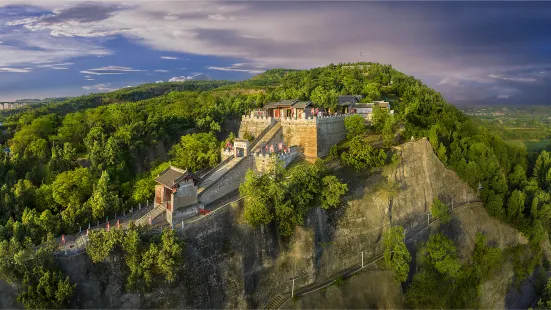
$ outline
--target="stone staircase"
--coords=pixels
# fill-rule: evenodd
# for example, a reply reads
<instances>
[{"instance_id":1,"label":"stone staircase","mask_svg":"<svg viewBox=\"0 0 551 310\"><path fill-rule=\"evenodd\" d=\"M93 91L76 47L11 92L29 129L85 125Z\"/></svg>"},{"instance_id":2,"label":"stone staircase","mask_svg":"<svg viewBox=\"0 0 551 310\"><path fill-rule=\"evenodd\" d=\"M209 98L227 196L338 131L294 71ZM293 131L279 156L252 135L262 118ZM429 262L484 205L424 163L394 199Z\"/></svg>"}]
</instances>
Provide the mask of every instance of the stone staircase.
<instances>
[{"instance_id":1,"label":"stone staircase","mask_svg":"<svg viewBox=\"0 0 551 310\"><path fill-rule=\"evenodd\" d=\"M281 294L276 294L263 308L263 309L267 309L276 310L280 309L284 304L287 300L289 298Z\"/></svg>"},{"instance_id":2,"label":"stone staircase","mask_svg":"<svg viewBox=\"0 0 551 310\"><path fill-rule=\"evenodd\" d=\"M197 193L199 197L208 187L209 187L215 183L224 175L242 160L245 158L243 157L236 157L238 158L233 158L224 164L216 168L213 168L217 170L212 173L204 180L198 185L198 189Z\"/></svg>"},{"instance_id":3,"label":"stone staircase","mask_svg":"<svg viewBox=\"0 0 551 310\"><path fill-rule=\"evenodd\" d=\"M162 214L166 209L166 205L164 204L161 204L157 205L150 211L140 218L135 221L136 226L145 225L149 225L149 218L151 217L152 222L157 216L158 216Z\"/></svg>"},{"instance_id":4,"label":"stone staircase","mask_svg":"<svg viewBox=\"0 0 551 310\"><path fill-rule=\"evenodd\" d=\"M280 122L277 122L259 139L252 145L250 147L251 152L257 152L265 145L277 134L279 130L281 130L282 126Z\"/></svg>"}]
</instances>

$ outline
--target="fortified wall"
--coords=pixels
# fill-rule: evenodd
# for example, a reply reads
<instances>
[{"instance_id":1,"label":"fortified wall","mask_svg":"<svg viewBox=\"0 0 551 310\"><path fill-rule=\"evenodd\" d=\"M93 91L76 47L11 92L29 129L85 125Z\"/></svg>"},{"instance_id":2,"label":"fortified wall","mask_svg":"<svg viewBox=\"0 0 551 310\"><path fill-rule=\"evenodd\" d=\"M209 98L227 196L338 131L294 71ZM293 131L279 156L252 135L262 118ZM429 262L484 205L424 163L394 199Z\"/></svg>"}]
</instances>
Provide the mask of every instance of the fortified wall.
<instances>
[{"instance_id":1,"label":"fortified wall","mask_svg":"<svg viewBox=\"0 0 551 310\"><path fill-rule=\"evenodd\" d=\"M273 123L275 122L275 119L268 117L252 117L247 115L243 115L242 118L241 123L239 128L238 137L243 138L246 132L247 132L255 138L258 138L265 129Z\"/></svg>"},{"instance_id":2,"label":"fortified wall","mask_svg":"<svg viewBox=\"0 0 551 310\"><path fill-rule=\"evenodd\" d=\"M253 157L248 156L241 159L238 163L225 173L211 186L202 193L200 195L199 199L202 204L206 205L238 189L240 184L242 183L248 170L253 168Z\"/></svg>"},{"instance_id":3,"label":"fortified wall","mask_svg":"<svg viewBox=\"0 0 551 310\"><path fill-rule=\"evenodd\" d=\"M243 116L241 126L239 132L239 137L243 139L244 132L248 132L256 138L260 134L274 122L280 121L282 129L267 142L268 145L275 144L282 142L287 145L293 145L300 146L303 155L307 161L314 162L317 158L327 156L332 145L337 144L346 138L346 132L344 120L347 115L338 115L334 116L310 117L304 119L282 118L278 120L268 117Z\"/></svg>"},{"instance_id":4,"label":"fortified wall","mask_svg":"<svg viewBox=\"0 0 551 310\"><path fill-rule=\"evenodd\" d=\"M323 157L328 155L330 148L334 145L338 144L346 138L346 129L344 124L344 120L347 115L339 115L335 116L317 117L317 136L318 137L317 154L318 157Z\"/></svg>"}]
</instances>

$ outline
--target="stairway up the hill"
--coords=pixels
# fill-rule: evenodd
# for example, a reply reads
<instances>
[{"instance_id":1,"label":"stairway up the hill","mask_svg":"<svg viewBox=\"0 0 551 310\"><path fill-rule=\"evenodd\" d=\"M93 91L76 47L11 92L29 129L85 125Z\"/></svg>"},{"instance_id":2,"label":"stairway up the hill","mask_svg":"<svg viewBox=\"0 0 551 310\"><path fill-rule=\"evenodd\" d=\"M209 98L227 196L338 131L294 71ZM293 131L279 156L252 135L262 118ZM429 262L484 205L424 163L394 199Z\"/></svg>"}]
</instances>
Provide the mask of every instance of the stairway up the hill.
<instances>
[{"instance_id":1,"label":"stairway up the hill","mask_svg":"<svg viewBox=\"0 0 551 310\"><path fill-rule=\"evenodd\" d=\"M238 158L233 158L220 167L214 169L218 169L215 171L199 184L197 194L200 195L205 190L217 181L230 170L242 160L245 158L243 157L236 157Z\"/></svg>"},{"instance_id":2,"label":"stairway up the hill","mask_svg":"<svg viewBox=\"0 0 551 310\"><path fill-rule=\"evenodd\" d=\"M251 144L250 150L251 148L252 152L257 152L265 145L281 130L282 126L280 122L277 122L259 139L252 145Z\"/></svg>"},{"instance_id":3,"label":"stairway up the hill","mask_svg":"<svg viewBox=\"0 0 551 310\"><path fill-rule=\"evenodd\" d=\"M162 204L158 205L156 205L153 209L140 218L135 221L136 226L144 225L148 225L149 223L149 217L153 221L156 217L162 214L166 209L166 205Z\"/></svg>"}]
</instances>

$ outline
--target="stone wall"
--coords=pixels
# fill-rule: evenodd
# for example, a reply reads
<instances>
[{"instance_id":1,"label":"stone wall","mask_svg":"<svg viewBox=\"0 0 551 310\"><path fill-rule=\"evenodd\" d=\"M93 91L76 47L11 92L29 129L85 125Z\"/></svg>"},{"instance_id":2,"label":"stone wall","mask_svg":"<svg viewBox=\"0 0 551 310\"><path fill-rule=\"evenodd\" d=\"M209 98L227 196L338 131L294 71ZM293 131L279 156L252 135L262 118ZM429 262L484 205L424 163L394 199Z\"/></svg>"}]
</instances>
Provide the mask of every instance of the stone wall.
<instances>
[{"instance_id":1,"label":"stone wall","mask_svg":"<svg viewBox=\"0 0 551 310\"><path fill-rule=\"evenodd\" d=\"M306 160L313 163L318 157L318 134L315 117L310 119L303 119L299 120L287 119L282 119L281 122L283 130L283 140L286 145L295 146L293 145L300 146L301 151L304 155Z\"/></svg>"},{"instance_id":2,"label":"stone wall","mask_svg":"<svg viewBox=\"0 0 551 310\"><path fill-rule=\"evenodd\" d=\"M295 147L291 152L287 154L283 154L275 155L258 153L253 155L254 159L253 166L255 170L263 173L271 169L272 165L273 165L276 158L277 158L283 162L283 167L287 167L299 154Z\"/></svg>"},{"instance_id":3,"label":"stone wall","mask_svg":"<svg viewBox=\"0 0 551 310\"><path fill-rule=\"evenodd\" d=\"M193 181L181 182L180 186L176 193L174 193L172 201L173 210L175 210L197 203L197 187L193 185Z\"/></svg>"},{"instance_id":4,"label":"stone wall","mask_svg":"<svg viewBox=\"0 0 551 310\"><path fill-rule=\"evenodd\" d=\"M283 131L284 130L280 129L266 142L266 145L271 146L269 145L274 145L274 149L275 147L277 150L277 145L282 142L284 141L283 135ZM261 144L260 146L262 146Z\"/></svg>"},{"instance_id":5,"label":"stone wall","mask_svg":"<svg viewBox=\"0 0 551 310\"><path fill-rule=\"evenodd\" d=\"M206 205L218 199L231 192L236 190L243 181L246 173L249 169L253 168L253 157L248 156L243 158L243 159L227 172L211 186L207 188L200 194L199 199L202 204Z\"/></svg>"},{"instance_id":6,"label":"stone wall","mask_svg":"<svg viewBox=\"0 0 551 310\"><path fill-rule=\"evenodd\" d=\"M244 138L245 132L249 132L255 139L262 133L262 131L275 121L270 117L265 118L263 117L251 117L243 114L239 129L238 136L240 138Z\"/></svg>"},{"instance_id":7,"label":"stone wall","mask_svg":"<svg viewBox=\"0 0 551 310\"><path fill-rule=\"evenodd\" d=\"M317 119L317 135L318 139L317 154L318 157L323 157L328 155L331 146L335 145L342 141L346 138L346 129L344 123L345 115L338 115L340 116L321 117Z\"/></svg>"}]
</instances>

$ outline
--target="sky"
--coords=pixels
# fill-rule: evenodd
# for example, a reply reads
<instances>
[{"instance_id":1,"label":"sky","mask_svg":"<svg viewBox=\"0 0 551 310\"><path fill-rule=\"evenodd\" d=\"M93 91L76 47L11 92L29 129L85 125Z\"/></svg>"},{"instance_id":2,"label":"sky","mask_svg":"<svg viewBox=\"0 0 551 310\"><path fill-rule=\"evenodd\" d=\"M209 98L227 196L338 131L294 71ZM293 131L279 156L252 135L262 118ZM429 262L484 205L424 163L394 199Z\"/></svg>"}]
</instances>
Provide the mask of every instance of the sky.
<instances>
[{"instance_id":1,"label":"sky","mask_svg":"<svg viewBox=\"0 0 551 310\"><path fill-rule=\"evenodd\" d=\"M343 62L368 61L390 64L398 70L414 76L442 93L449 102L456 104L551 104L551 2L470 2L321 1L167 1L51 1L3 0L0 4L0 100L70 96L108 91L149 82L197 79L245 80L270 68L288 68L303 69Z\"/></svg>"}]
</instances>

